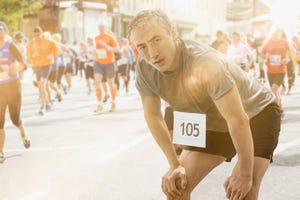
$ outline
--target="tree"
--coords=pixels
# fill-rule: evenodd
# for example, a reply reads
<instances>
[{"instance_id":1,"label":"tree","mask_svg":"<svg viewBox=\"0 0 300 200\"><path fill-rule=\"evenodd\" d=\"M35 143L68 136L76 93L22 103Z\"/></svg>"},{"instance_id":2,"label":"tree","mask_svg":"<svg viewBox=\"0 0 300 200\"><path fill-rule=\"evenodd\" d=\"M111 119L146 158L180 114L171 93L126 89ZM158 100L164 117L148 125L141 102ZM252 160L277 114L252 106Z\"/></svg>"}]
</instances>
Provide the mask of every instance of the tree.
<instances>
[{"instance_id":1,"label":"tree","mask_svg":"<svg viewBox=\"0 0 300 200\"><path fill-rule=\"evenodd\" d=\"M12 32L19 29L22 20L25 15L34 14L40 10L43 6L44 5L46 0L0 0L0 21L4 21Z\"/></svg>"}]
</instances>

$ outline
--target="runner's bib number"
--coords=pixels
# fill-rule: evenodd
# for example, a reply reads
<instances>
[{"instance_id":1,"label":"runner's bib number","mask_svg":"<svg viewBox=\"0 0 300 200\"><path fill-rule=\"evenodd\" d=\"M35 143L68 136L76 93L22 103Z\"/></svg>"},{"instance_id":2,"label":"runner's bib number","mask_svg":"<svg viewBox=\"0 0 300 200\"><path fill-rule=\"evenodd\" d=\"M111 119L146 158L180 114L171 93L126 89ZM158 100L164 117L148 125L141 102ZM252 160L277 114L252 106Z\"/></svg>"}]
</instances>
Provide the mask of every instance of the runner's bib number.
<instances>
[{"instance_id":1,"label":"runner's bib number","mask_svg":"<svg viewBox=\"0 0 300 200\"><path fill-rule=\"evenodd\" d=\"M173 138L173 143L178 144L186 145L190 146L206 148L206 114L191 113L174 111L174 117Z\"/></svg>"},{"instance_id":2,"label":"runner's bib number","mask_svg":"<svg viewBox=\"0 0 300 200\"><path fill-rule=\"evenodd\" d=\"M270 55L270 64L274 66L281 66L282 64L282 60L281 55Z\"/></svg>"},{"instance_id":3,"label":"runner's bib number","mask_svg":"<svg viewBox=\"0 0 300 200\"><path fill-rule=\"evenodd\" d=\"M105 59L107 57L106 50L104 49L97 49L97 57L101 59Z\"/></svg>"}]
</instances>

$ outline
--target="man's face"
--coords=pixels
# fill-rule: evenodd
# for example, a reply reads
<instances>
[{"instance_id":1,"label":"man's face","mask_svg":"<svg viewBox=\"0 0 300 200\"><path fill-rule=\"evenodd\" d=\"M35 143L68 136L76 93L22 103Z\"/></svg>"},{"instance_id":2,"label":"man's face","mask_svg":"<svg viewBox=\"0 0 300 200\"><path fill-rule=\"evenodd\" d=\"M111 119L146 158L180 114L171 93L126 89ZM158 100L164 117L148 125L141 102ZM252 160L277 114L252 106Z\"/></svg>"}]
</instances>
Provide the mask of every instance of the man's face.
<instances>
[{"instance_id":1,"label":"man's face","mask_svg":"<svg viewBox=\"0 0 300 200\"><path fill-rule=\"evenodd\" d=\"M240 41L240 36L239 36L235 34L233 34L232 37L232 42L236 44L237 43Z\"/></svg>"},{"instance_id":2,"label":"man's face","mask_svg":"<svg viewBox=\"0 0 300 200\"><path fill-rule=\"evenodd\" d=\"M41 33L36 31L33 32L33 37L40 37Z\"/></svg>"},{"instance_id":3,"label":"man's face","mask_svg":"<svg viewBox=\"0 0 300 200\"><path fill-rule=\"evenodd\" d=\"M99 32L100 34L104 34L105 32L105 28L106 30L105 25L101 24L98 26Z\"/></svg>"},{"instance_id":4,"label":"man's face","mask_svg":"<svg viewBox=\"0 0 300 200\"><path fill-rule=\"evenodd\" d=\"M131 32L130 38L132 42L136 47L143 59L161 72L170 71L174 70L176 66L176 63L174 63L176 55L177 44L176 39L176 33L174 32L169 33L165 28L156 21L150 20L148 23L141 27L135 27Z\"/></svg>"},{"instance_id":5,"label":"man's face","mask_svg":"<svg viewBox=\"0 0 300 200\"><path fill-rule=\"evenodd\" d=\"M222 33L217 33L216 38L218 41L223 41L224 39L224 37Z\"/></svg>"}]
</instances>

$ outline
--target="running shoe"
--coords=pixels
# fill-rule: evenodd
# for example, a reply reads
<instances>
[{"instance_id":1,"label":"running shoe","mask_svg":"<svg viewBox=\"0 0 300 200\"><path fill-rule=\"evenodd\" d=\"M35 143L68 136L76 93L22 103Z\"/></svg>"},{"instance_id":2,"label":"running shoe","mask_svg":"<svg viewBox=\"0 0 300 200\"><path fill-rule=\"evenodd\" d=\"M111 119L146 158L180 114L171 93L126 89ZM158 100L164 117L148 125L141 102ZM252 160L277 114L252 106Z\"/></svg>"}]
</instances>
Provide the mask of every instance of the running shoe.
<instances>
[{"instance_id":1,"label":"running shoe","mask_svg":"<svg viewBox=\"0 0 300 200\"><path fill-rule=\"evenodd\" d=\"M103 103L106 103L110 97L110 96L106 94L103 99Z\"/></svg>"},{"instance_id":2,"label":"running shoe","mask_svg":"<svg viewBox=\"0 0 300 200\"><path fill-rule=\"evenodd\" d=\"M0 164L4 163L4 162L6 159L4 156L3 152L0 152Z\"/></svg>"},{"instance_id":3,"label":"running shoe","mask_svg":"<svg viewBox=\"0 0 300 200\"><path fill-rule=\"evenodd\" d=\"M27 136L22 136L22 140L25 148L27 149L30 148L31 143Z\"/></svg>"},{"instance_id":4,"label":"running shoe","mask_svg":"<svg viewBox=\"0 0 300 200\"><path fill-rule=\"evenodd\" d=\"M63 85L63 89L65 96L67 94L68 90L66 85Z\"/></svg>"},{"instance_id":5,"label":"running shoe","mask_svg":"<svg viewBox=\"0 0 300 200\"><path fill-rule=\"evenodd\" d=\"M97 108L94 110L95 115L96 114L99 114L103 112L104 108L103 108L102 104L98 104Z\"/></svg>"},{"instance_id":6,"label":"running shoe","mask_svg":"<svg viewBox=\"0 0 300 200\"><path fill-rule=\"evenodd\" d=\"M115 112L116 108L116 103L114 102L112 102L111 107L109 111L111 112Z\"/></svg>"},{"instance_id":7,"label":"running shoe","mask_svg":"<svg viewBox=\"0 0 300 200\"><path fill-rule=\"evenodd\" d=\"M41 117L42 116L44 115L44 109L42 108L41 107L38 113Z\"/></svg>"},{"instance_id":8,"label":"running shoe","mask_svg":"<svg viewBox=\"0 0 300 200\"><path fill-rule=\"evenodd\" d=\"M51 105L48 104L48 106L47 104L45 108L46 110L48 113L51 109Z\"/></svg>"},{"instance_id":9,"label":"running shoe","mask_svg":"<svg viewBox=\"0 0 300 200\"><path fill-rule=\"evenodd\" d=\"M57 93L57 97L56 95L58 102L60 102L62 101L62 95L59 93Z\"/></svg>"},{"instance_id":10,"label":"running shoe","mask_svg":"<svg viewBox=\"0 0 300 200\"><path fill-rule=\"evenodd\" d=\"M90 95L92 93L92 89L88 89L87 95Z\"/></svg>"}]
</instances>

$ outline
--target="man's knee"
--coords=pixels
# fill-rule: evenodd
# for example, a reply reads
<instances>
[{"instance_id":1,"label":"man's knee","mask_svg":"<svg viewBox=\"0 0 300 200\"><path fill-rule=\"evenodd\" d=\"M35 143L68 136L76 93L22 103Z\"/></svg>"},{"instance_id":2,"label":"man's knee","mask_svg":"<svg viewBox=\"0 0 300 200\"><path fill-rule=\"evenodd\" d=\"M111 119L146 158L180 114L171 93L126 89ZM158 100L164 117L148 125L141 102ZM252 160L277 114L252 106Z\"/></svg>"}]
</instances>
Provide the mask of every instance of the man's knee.
<instances>
[{"instance_id":1,"label":"man's knee","mask_svg":"<svg viewBox=\"0 0 300 200\"><path fill-rule=\"evenodd\" d=\"M176 186L182 194L182 198L179 200L190 200L190 196L193 189L189 183L187 182L185 189L182 189L181 184L181 182L179 178L176 182Z\"/></svg>"}]
</instances>

